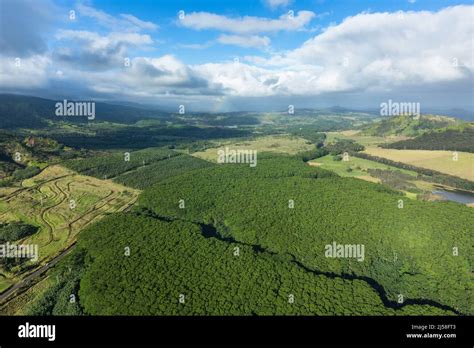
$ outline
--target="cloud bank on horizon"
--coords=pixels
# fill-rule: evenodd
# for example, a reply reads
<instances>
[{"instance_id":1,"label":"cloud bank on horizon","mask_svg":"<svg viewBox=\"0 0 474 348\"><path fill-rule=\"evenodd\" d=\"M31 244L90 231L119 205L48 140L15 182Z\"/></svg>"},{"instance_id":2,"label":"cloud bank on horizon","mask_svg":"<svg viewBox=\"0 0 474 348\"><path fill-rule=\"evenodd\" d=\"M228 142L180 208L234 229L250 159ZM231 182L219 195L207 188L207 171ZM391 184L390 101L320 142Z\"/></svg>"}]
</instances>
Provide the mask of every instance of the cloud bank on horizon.
<instances>
[{"instance_id":1,"label":"cloud bank on horizon","mask_svg":"<svg viewBox=\"0 0 474 348\"><path fill-rule=\"evenodd\" d=\"M204 9L161 7L158 2L144 12L135 8L135 2L127 2L119 9L101 6L101 2L71 2L69 7L51 0L2 0L0 4L0 91L56 97L125 100L163 105L187 104L192 108L210 111L223 111L282 108L289 103L308 106L349 102L359 106L376 108L382 99L408 98L433 106L473 108L474 30L474 6L467 4L447 4L438 9L372 10L352 9L353 13L337 13L335 8L313 5L306 9L297 1L269 0L259 3L260 9L247 13L252 7ZM423 6L418 2L407 2L407 6Z\"/></svg>"}]
</instances>

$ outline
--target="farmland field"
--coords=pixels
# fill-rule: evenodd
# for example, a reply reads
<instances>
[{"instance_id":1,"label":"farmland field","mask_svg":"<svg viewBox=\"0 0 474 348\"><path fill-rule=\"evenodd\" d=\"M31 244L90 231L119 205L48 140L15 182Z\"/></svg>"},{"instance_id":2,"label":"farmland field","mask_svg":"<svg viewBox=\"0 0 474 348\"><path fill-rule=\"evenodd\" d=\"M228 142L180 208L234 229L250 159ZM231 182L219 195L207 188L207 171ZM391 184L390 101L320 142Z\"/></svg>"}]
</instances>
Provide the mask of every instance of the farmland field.
<instances>
[{"instance_id":1,"label":"farmland field","mask_svg":"<svg viewBox=\"0 0 474 348\"><path fill-rule=\"evenodd\" d=\"M22 239L17 243L38 245L39 255L38 264L43 264L53 258L63 250L75 242L78 234L84 227L101 218L106 214L123 210L135 201L138 195L138 191L115 183L77 174L70 170L58 165L52 165L34 177L23 181L22 186L13 191L0 189L0 219L4 222L20 221L39 228L37 232L32 235ZM17 273L23 269L14 269L10 272L4 272L0 282L0 287L5 288L19 279Z\"/></svg>"},{"instance_id":2,"label":"farmland field","mask_svg":"<svg viewBox=\"0 0 474 348\"><path fill-rule=\"evenodd\" d=\"M353 156L349 156L349 161L335 160L332 155L327 155L308 162L309 165L332 171L343 177L352 177L375 183L382 183L402 191L407 197L416 199L417 195L412 191L420 191L416 193L430 192L436 189L433 183L419 179L416 172L391 166L386 164ZM400 186L401 182L397 181L398 186L382 180L374 174L374 170L379 170L389 174L389 176L394 176L402 179L412 187L411 193L405 188Z\"/></svg>"},{"instance_id":3,"label":"farmland field","mask_svg":"<svg viewBox=\"0 0 474 348\"><path fill-rule=\"evenodd\" d=\"M375 147L367 147L364 152L370 155L389 159L390 160L404 163L419 167L426 168L473 181L474 179L474 153L458 152L458 161L453 161L453 151L409 150L404 150L386 149Z\"/></svg>"},{"instance_id":4,"label":"farmland field","mask_svg":"<svg viewBox=\"0 0 474 348\"><path fill-rule=\"evenodd\" d=\"M25 291L6 303L3 303L0 307L0 315L25 315L27 310L30 305L34 300L40 296L54 283L54 279L50 277L45 277Z\"/></svg>"},{"instance_id":5,"label":"farmland field","mask_svg":"<svg viewBox=\"0 0 474 348\"><path fill-rule=\"evenodd\" d=\"M327 142L329 143L333 142L337 139L351 139L362 145L367 146L372 146L385 143L390 143L396 141L404 140L409 137L403 136L376 136L360 134L360 131L354 130L346 130L348 131L332 132L326 132L327 138Z\"/></svg>"},{"instance_id":6,"label":"farmland field","mask_svg":"<svg viewBox=\"0 0 474 348\"><path fill-rule=\"evenodd\" d=\"M310 162L310 165L318 164L321 168L333 171L337 173L338 175L348 177L362 177L364 180L367 175L367 169L381 169L399 171L406 174L416 177L416 173L412 171L395 168L395 167L364 159L353 156L350 156L348 161L335 161L331 155L327 155L317 159Z\"/></svg>"},{"instance_id":7,"label":"farmland field","mask_svg":"<svg viewBox=\"0 0 474 348\"><path fill-rule=\"evenodd\" d=\"M226 147L226 146L235 150L255 150L261 152L283 153L290 154L294 154L312 149L314 146L308 143L305 139L296 136L276 135L271 136L265 136L254 140L242 141L242 140L231 142L224 142L219 144L220 146L216 148L211 148L204 151L194 153L193 156L199 157L199 158L214 162L217 160L217 151Z\"/></svg>"}]
</instances>

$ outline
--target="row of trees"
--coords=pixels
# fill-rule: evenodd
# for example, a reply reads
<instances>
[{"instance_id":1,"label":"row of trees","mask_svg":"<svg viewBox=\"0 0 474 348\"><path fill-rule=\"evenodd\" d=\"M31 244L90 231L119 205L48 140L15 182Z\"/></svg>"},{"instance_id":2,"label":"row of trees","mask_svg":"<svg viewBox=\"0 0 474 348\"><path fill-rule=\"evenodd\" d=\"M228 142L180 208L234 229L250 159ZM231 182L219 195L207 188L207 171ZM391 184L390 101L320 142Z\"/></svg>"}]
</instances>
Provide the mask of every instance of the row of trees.
<instances>
[{"instance_id":1,"label":"row of trees","mask_svg":"<svg viewBox=\"0 0 474 348\"><path fill-rule=\"evenodd\" d=\"M316 143L316 148L312 150L304 152L300 154L301 157L304 162L325 156L329 154L336 156L340 155L346 152L349 153L362 151L365 149L364 146L359 144L353 140L349 139L338 139L333 143L331 143L324 146L324 142Z\"/></svg>"},{"instance_id":2,"label":"row of trees","mask_svg":"<svg viewBox=\"0 0 474 348\"><path fill-rule=\"evenodd\" d=\"M460 189L474 191L474 182L454 176L446 174L436 171L429 169L423 168L400 162L393 161L385 158L370 155L366 153L360 152L354 152L350 154L352 155L361 158L373 161L392 166L403 169L410 170L418 173L421 179L427 181L445 185L453 187Z\"/></svg>"},{"instance_id":3,"label":"row of trees","mask_svg":"<svg viewBox=\"0 0 474 348\"><path fill-rule=\"evenodd\" d=\"M435 131L421 135L415 138L382 145L381 147L397 149L413 149L436 150L448 150L457 151L474 152L474 127L469 127L464 129L449 129L441 131Z\"/></svg>"},{"instance_id":4,"label":"row of trees","mask_svg":"<svg viewBox=\"0 0 474 348\"><path fill-rule=\"evenodd\" d=\"M151 186L156 183L166 179L172 177L198 169L212 166L213 164L207 161L191 156L183 154L184 155L176 156L161 161L155 162L150 165L139 168L135 171L131 172L127 172L116 177L114 181L121 184L139 189L144 189Z\"/></svg>"},{"instance_id":5,"label":"row of trees","mask_svg":"<svg viewBox=\"0 0 474 348\"><path fill-rule=\"evenodd\" d=\"M65 166L80 173L103 179L104 177L111 178L142 166L148 165L154 162L180 155L181 154L166 147L163 148L152 148L136 151L110 154L106 156L96 155L98 156L75 159L64 162Z\"/></svg>"},{"instance_id":6,"label":"row of trees","mask_svg":"<svg viewBox=\"0 0 474 348\"><path fill-rule=\"evenodd\" d=\"M220 127L203 127L180 125L178 119L172 118L173 125L159 125L147 126L133 125L125 126L114 124L109 124L99 123L95 124L89 123L85 133L83 128L79 131L69 129L64 132L60 127L43 132L61 143L74 148L97 149L141 149L145 147L153 147L173 145L181 143L202 140L216 139L249 136L251 132L238 129L232 129Z\"/></svg>"}]
</instances>

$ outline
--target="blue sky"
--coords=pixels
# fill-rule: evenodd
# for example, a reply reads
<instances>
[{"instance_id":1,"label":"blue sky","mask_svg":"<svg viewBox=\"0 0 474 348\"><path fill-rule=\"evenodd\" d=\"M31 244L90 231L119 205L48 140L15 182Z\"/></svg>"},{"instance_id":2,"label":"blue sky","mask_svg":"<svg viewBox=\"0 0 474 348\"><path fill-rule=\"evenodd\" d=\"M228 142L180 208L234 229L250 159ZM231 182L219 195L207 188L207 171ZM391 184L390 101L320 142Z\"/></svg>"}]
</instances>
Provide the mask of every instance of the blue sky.
<instances>
[{"instance_id":1,"label":"blue sky","mask_svg":"<svg viewBox=\"0 0 474 348\"><path fill-rule=\"evenodd\" d=\"M96 0L73 1L55 0L3 0L1 4L0 61L0 91L44 96L141 102L169 107L185 103L192 109L209 111L264 110L280 109L289 104L296 104L301 107L318 107L336 104L356 108L374 108L387 99L420 102L428 108L448 108L459 107L473 109L473 61L474 11L471 1L411 0L384 1L274 0L208 1ZM70 11L74 11L74 18L70 18Z\"/></svg>"},{"instance_id":2,"label":"blue sky","mask_svg":"<svg viewBox=\"0 0 474 348\"><path fill-rule=\"evenodd\" d=\"M418 0L412 3L407 0L349 0L343 1L321 0L307 0L289 1L287 5L271 7L265 0L241 0L237 1L221 0L205 0L201 1L179 0L167 1L145 0L136 1L124 0L101 0L82 2L91 5L114 16L119 16L122 12L130 13L143 20L155 23L161 28L152 35L160 43L154 47L153 53L157 55L167 54L171 52L180 56L182 60L189 64L199 64L208 62L211 56L214 61L233 59L237 56L252 54L262 54L261 50L254 48L234 47L227 45L210 45L205 49L195 49L183 47L183 45L202 45L216 40L220 33L220 30L204 30L196 31L181 27L176 23L178 14L182 9L185 13L198 12L216 13L230 17L254 16L264 18L274 18L291 11L310 10L316 13L317 18L310 23L305 31L283 31L270 34L273 50L284 50L293 49L325 28L334 23L339 23L347 17L363 12L386 12L427 10L435 11L448 6L466 3L462 1L430 0ZM101 27L92 21L85 21L83 26L76 22L78 27L94 28L100 32ZM74 8L77 1L61 1L57 3L66 8Z\"/></svg>"}]
</instances>

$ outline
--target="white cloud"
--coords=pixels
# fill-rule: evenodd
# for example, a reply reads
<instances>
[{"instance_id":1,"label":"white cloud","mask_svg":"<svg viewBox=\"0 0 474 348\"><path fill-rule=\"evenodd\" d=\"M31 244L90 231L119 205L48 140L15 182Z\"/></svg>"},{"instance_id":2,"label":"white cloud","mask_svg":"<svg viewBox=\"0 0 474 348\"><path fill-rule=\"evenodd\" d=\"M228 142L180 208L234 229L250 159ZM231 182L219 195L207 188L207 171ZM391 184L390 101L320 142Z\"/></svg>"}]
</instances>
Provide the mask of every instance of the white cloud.
<instances>
[{"instance_id":1,"label":"white cloud","mask_svg":"<svg viewBox=\"0 0 474 348\"><path fill-rule=\"evenodd\" d=\"M218 96L242 98L270 97L280 101L284 97L303 96L309 98L319 95L352 92L367 96L380 92L396 93L410 89L416 101L417 93L429 93L432 89L449 83L451 92L465 95L468 88L472 90L474 70L474 25L472 21L474 6L454 6L435 12L428 11L396 13L363 13L347 18L341 23L327 28L295 49L265 57L245 57L241 63L209 61L205 64L188 65L175 56L147 57L131 58L131 67L123 67L123 60L129 48L147 46L153 42L150 36L133 31L111 31L104 36L92 31L64 30L57 33L58 45L68 40L74 44L58 48L55 55L38 55L24 61L23 69L17 71L12 57L0 57L0 83L2 87L47 86L49 81L61 79L66 86L86 88L102 95L149 98L155 101L156 96L172 95L185 101L194 98L213 100ZM187 26L197 29L216 29L231 33L220 35L217 40L221 43L250 47L267 47L270 41L266 36L251 35L256 32L290 30L288 19L269 20L256 17L231 18L203 13L187 15ZM71 64L60 64L68 59ZM301 24L290 29L301 28Z\"/></svg>"},{"instance_id":2,"label":"white cloud","mask_svg":"<svg viewBox=\"0 0 474 348\"><path fill-rule=\"evenodd\" d=\"M474 6L458 6L444 9L438 12L405 12L402 17L397 13L363 13L346 19L341 24L330 27L321 34L314 37L295 50L266 59L259 57L247 57L246 61L257 66L240 64L238 68L231 64L206 64L200 68L210 81L216 81L232 90L233 95L251 96L286 95L315 95L330 92L367 91L399 91L408 86L417 86L422 90L426 86L438 83L457 82L465 85L467 81L473 81L474 60L473 53L474 26L471 19ZM279 81L274 84L267 81Z\"/></svg>"},{"instance_id":3,"label":"white cloud","mask_svg":"<svg viewBox=\"0 0 474 348\"><path fill-rule=\"evenodd\" d=\"M117 96L140 97L154 98L158 96L169 95L181 96L218 95L222 93L223 89L220 85L213 84L202 77L198 71L180 61L172 55L166 55L154 58L146 57L137 57L132 59L128 68L123 66L119 69L104 71L81 71L70 69L68 72L69 77L74 80L80 80L90 88L94 92Z\"/></svg>"},{"instance_id":4,"label":"white cloud","mask_svg":"<svg viewBox=\"0 0 474 348\"><path fill-rule=\"evenodd\" d=\"M227 94L234 96L262 96L271 94L271 90L270 86L266 85L265 81L277 76L270 71L242 63L231 62L227 63L211 63L194 66L194 69L207 80L211 81L215 84L220 85L227 89Z\"/></svg>"},{"instance_id":5,"label":"white cloud","mask_svg":"<svg viewBox=\"0 0 474 348\"><path fill-rule=\"evenodd\" d=\"M2 89L11 88L12 90L25 89L29 89L38 87L42 87L48 83L48 69L51 65L51 59L45 55L32 55L27 58L5 57L0 56L0 85Z\"/></svg>"},{"instance_id":6,"label":"white cloud","mask_svg":"<svg viewBox=\"0 0 474 348\"><path fill-rule=\"evenodd\" d=\"M19 56L44 54L47 50L47 42L58 16L58 8L49 0L40 1L28 0L17 0L13 1L0 1L0 54L5 55L21 55Z\"/></svg>"},{"instance_id":7,"label":"white cloud","mask_svg":"<svg viewBox=\"0 0 474 348\"><path fill-rule=\"evenodd\" d=\"M208 41L203 43L189 44L177 44L177 47L181 48L192 49L200 50L208 48L212 46L215 42L213 41Z\"/></svg>"},{"instance_id":8,"label":"white cloud","mask_svg":"<svg viewBox=\"0 0 474 348\"><path fill-rule=\"evenodd\" d=\"M178 21L182 26L196 30L211 29L241 34L246 34L264 32L293 31L303 29L315 17L315 13L308 11L299 11L294 15L285 14L276 19L272 19L248 16L235 18L231 18L221 15L205 12L194 12L186 15Z\"/></svg>"},{"instance_id":9,"label":"white cloud","mask_svg":"<svg viewBox=\"0 0 474 348\"><path fill-rule=\"evenodd\" d=\"M227 35L224 34L219 36L217 40L220 44L234 45L242 47L264 48L269 46L270 42L269 38L265 36L259 36L253 35L251 36Z\"/></svg>"},{"instance_id":10,"label":"white cloud","mask_svg":"<svg viewBox=\"0 0 474 348\"><path fill-rule=\"evenodd\" d=\"M111 46L128 45L137 45L135 46L150 44L153 42L150 36L145 34L113 32L105 36L101 36L95 32L76 30L60 30L55 37L59 40L69 39L70 40L80 40L90 44L84 48L90 50L101 50L106 49Z\"/></svg>"},{"instance_id":11,"label":"white cloud","mask_svg":"<svg viewBox=\"0 0 474 348\"><path fill-rule=\"evenodd\" d=\"M298 49L275 59L287 64L307 64L324 67L325 71L339 71L355 86L381 85L381 86L453 80L467 77L467 72L473 70L473 44L474 28L471 18L474 6L459 6L444 9L438 12L405 12L401 17L396 13L364 13L346 19L339 25L328 28L325 32L306 42ZM456 59L459 65L453 64Z\"/></svg>"},{"instance_id":12,"label":"white cloud","mask_svg":"<svg viewBox=\"0 0 474 348\"><path fill-rule=\"evenodd\" d=\"M228 62L230 63L212 63L195 66L194 69L200 73L207 80L220 85L227 89L226 93L232 96L253 97L304 95L314 95L324 92L338 91L341 87L348 88L347 84L339 73L327 73L323 69L312 66L285 68L274 70L242 63Z\"/></svg>"},{"instance_id":13,"label":"white cloud","mask_svg":"<svg viewBox=\"0 0 474 348\"><path fill-rule=\"evenodd\" d=\"M56 35L56 39L63 41L71 41L75 44L66 47L57 49L56 56L60 61L72 63L77 67L82 68L113 68L124 64L124 60L127 56L127 52L130 47L140 47L150 45L153 41L149 35L130 32L112 32L107 35L102 36L94 32L77 30L60 30Z\"/></svg>"}]
</instances>

